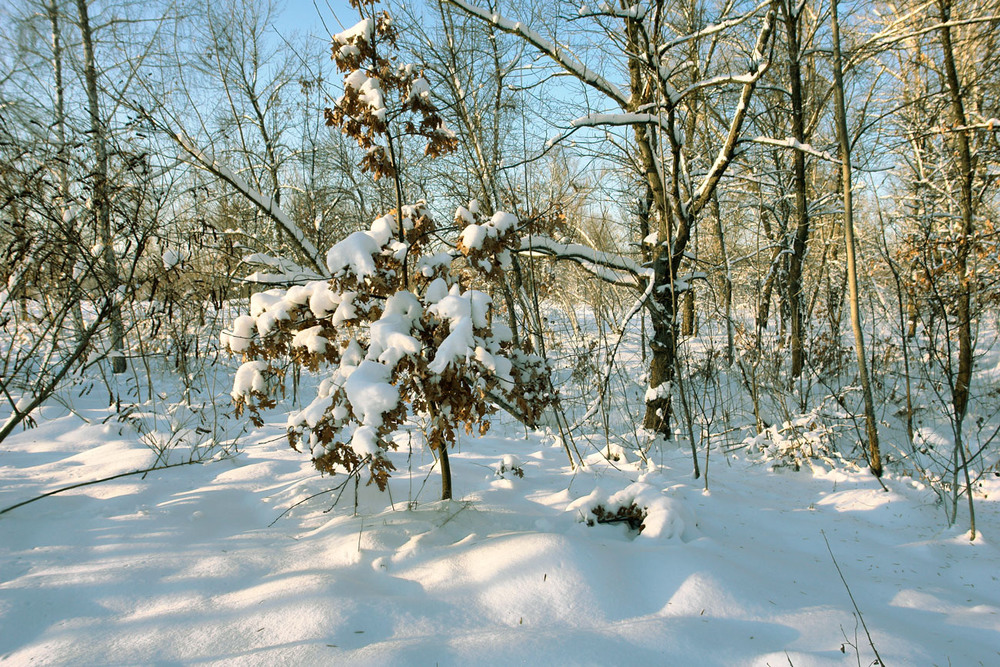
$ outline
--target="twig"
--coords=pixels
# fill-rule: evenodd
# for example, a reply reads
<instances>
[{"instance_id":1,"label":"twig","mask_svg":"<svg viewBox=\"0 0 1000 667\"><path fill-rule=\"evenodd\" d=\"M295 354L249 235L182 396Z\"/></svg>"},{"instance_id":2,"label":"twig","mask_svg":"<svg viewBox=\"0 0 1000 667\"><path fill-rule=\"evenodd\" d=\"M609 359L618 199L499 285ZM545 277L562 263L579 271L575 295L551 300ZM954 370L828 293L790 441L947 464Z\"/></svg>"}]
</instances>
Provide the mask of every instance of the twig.
<instances>
[{"instance_id":1,"label":"twig","mask_svg":"<svg viewBox=\"0 0 1000 667\"><path fill-rule=\"evenodd\" d=\"M464 503L462 507L454 513L450 515L447 519L438 526L439 529L448 523L464 510L471 506L471 501L467 501L469 502Z\"/></svg>"},{"instance_id":2,"label":"twig","mask_svg":"<svg viewBox=\"0 0 1000 667\"><path fill-rule=\"evenodd\" d=\"M325 494L336 492L345 485L350 478L348 478L345 482L338 486L315 493L304 498L294 503L278 515L267 527L271 527L295 508L315 498Z\"/></svg>"},{"instance_id":3,"label":"twig","mask_svg":"<svg viewBox=\"0 0 1000 667\"><path fill-rule=\"evenodd\" d=\"M885 667L885 663L881 658L875 646L862 614L858 606L840 567L834 555L824 530L820 530L821 533L835 567L848 593L850 599L868 639L869 644L875 655L878 665Z\"/></svg>"},{"instance_id":4,"label":"twig","mask_svg":"<svg viewBox=\"0 0 1000 667\"><path fill-rule=\"evenodd\" d=\"M30 499L0 510L0 515L50 496L74 489L105 482L129 476L147 474L150 472L188 465L204 463L195 459L177 463L155 466L148 468L119 474L104 478L78 483L50 491Z\"/></svg>"},{"instance_id":5,"label":"twig","mask_svg":"<svg viewBox=\"0 0 1000 667\"><path fill-rule=\"evenodd\" d=\"M840 627L845 640L841 647L841 652L846 654L846 646L850 646L855 651L858 667L861 667L861 659L860 652L857 645L858 643L858 618L856 614L855 617L854 642L852 643L848 637L842 625Z\"/></svg>"}]
</instances>

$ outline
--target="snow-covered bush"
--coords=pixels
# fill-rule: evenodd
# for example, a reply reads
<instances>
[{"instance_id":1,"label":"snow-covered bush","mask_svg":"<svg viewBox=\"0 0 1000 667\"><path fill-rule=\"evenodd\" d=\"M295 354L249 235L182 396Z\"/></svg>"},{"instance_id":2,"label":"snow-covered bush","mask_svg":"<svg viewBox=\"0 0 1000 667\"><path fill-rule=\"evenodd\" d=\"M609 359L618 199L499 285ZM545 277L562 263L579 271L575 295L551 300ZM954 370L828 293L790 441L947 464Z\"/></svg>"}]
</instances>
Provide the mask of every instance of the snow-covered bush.
<instances>
[{"instance_id":1,"label":"snow-covered bush","mask_svg":"<svg viewBox=\"0 0 1000 667\"><path fill-rule=\"evenodd\" d=\"M769 425L758 434L745 439L744 444L751 452L759 455L763 460L773 462L774 467L787 466L799 470L804 462L815 460L822 460L832 465L834 459L840 458L834 439L834 431L820 420L819 416L813 412L793 418L780 425Z\"/></svg>"},{"instance_id":2,"label":"snow-covered bush","mask_svg":"<svg viewBox=\"0 0 1000 667\"><path fill-rule=\"evenodd\" d=\"M524 479L524 473L523 466L518 457L510 454L505 454L495 467L495 475L501 479L505 479L507 475Z\"/></svg>"},{"instance_id":3,"label":"snow-covered bush","mask_svg":"<svg viewBox=\"0 0 1000 667\"><path fill-rule=\"evenodd\" d=\"M490 428L489 416L495 411L491 394L518 405L530 398L529 410L542 411L551 398L544 388L544 360L514 348L509 327L493 316L493 304L487 293L462 287L452 267L455 253L425 253L422 241L434 228L433 220L422 204L404 208L400 225L393 212L374 221L368 231L354 233L332 247L326 257L332 279L252 295L249 314L235 319L231 331L222 334L222 345L245 359L235 376L232 394L238 414L247 409L255 423L260 423L259 409L275 405L268 392L270 380L281 373L279 360L289 359L300 366L325 372L314 400L289 416L287 425L291 445L310 454L317 468L326 473L369 471L369 481L384 489L393 466L385 454L395 447L391 435L407 417L416 416L425 420L428 444L439 454L444 475L448 446L454 443L458 426L484 433ZM415 268L406 287L402 285L404 260ZM463 240L478 235L466 228ZM505 213L493 217L508 221Z\"/></svg>"}]
</instances>

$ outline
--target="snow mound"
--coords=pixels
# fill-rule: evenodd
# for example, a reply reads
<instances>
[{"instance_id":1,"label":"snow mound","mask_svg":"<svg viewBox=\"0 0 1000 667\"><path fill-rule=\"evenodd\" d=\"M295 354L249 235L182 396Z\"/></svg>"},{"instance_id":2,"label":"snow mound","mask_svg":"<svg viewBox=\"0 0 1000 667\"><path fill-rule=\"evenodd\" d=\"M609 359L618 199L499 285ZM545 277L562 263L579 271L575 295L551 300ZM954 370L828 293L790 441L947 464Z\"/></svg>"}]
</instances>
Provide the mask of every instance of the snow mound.
<instances>
[{"instance_id":1,"label":"snow mound","mask_svg":"<svg viewBox=\"0 0 1000 667\"><path fill-rule=\"evenodd\" d=\"M598 486L590 494L571 502L565 510L574 514L578 521L591 524L598 520L596 518L606 513L614 514L621 508L628 509L634 505L643 515L639 536L646 539L690 541L698 535L694 513L680 501L665 495L662 491L647 483L637 482L611 494Z\"/></svg>"}]
</instances>

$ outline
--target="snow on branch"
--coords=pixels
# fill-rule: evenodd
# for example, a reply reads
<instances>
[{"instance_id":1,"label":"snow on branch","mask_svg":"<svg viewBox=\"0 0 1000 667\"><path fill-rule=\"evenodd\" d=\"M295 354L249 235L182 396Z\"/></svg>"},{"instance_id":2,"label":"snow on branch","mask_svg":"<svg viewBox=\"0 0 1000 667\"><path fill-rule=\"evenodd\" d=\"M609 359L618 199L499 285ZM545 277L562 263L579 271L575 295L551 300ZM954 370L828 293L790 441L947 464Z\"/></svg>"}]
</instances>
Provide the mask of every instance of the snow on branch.
<instances>
[{"instance_id":1,"label":"snow on branch","mask_svg":"<svg viewBox=\"0 0 1000 667\"><path fill-rule=\"evenodd\" d=\"M641 21L646 17L647 12L647 8L638 3L625 8L618 8L603 2L597 10L592 9L586 5L581 6L578 15L581 18L610 17L632 19L630 20Z\"/></svg>"},{"instance_id":2,"label":"snow on branch","mask_svg":"<svg viewBox=\"0 0 1000 667\"><path fill-rule=\"evenodd\" d=\"M519 37L533 46L577 79L601 92L612 99L623 108L629 107L630 97L622 92L617 86L589 68L557 45L550 42L535 31L519 22L512 21L495 12L471 5L462 0L445 0L450 4L454 5L469 15L491 24L502 31Z\"/></svg>"},{"instance_id":3,"label":"snow on branch","mask_svg":"<svg viewBox=\"0 0 1000 667\"><path fill-rule=\"evenodd\" d=\"M743 15L730 19L711 24L698 31L684 35L663 44L658 47L658 55L662 57L666 52L675 47L690 41L713 35L726 29L740 25L753 17L764 7L771 3L771 0L764 0L750 11Z\"/></svg>"},{"instance_id":4,"label":"snow on branch","mask_svg":"<svg viewBox=\"0 0 1000 667\"><path fill-rule=\"evenodd\" d=\"M763 136L755 137L746 141L760 144L791 148L833 163L840 164L840 160L829 153L815 148L809 144L800 142L792 137L787 137L783 139L779 139Z\"/></svg>"},{"instance_id":5,"label":"snow on branch","mask_svg":"<svg viewBox=\"0 0 1000 667\"><path fill-rule=\"evenodd\" d=\"M657 125L666 130L667 125L664 119L655 114L643 113L627 113L605 114L594 113L572 120L570 124L572 128L607 126L624 126L640 124L644 125L649 124Z\"/></svg>"},{"instance_id":6,"label":"snow on branch","mask_svg":"<svg viewBox=\"0 0 1000 667\"><path fill-rule=\"evenodd\" d=\"M967 132L973 130L985 130L993 132L1000 131L1000 119L994 117L982 122L964 125L957 125L953 127L940 126L932 129L927 134L948 134L960 132Z\"/></svg>"},{"instance_id":7,"label":"snow on branch","mask_svg":"<svg viewBox=\"0 0 1000 667\"><path fill-rule=\"evenodd\" d=\"M327 276L320 253L299 227L271 198L252 187L241 177L226 166L201 151L183 131L171 135L178 144L199 166L236 189L286 231L296 249L307 259L311 267L320 276Z\"/></svg>"},{"instance_id":8,"label":"snow on branch","mask_svg":"<svg viewBox=\"0 0 1000 667\"><path fill-rule=\"evenodd\" d=\"M243 278L243 282L265 285L289 285L300 284L307 281L316 280L319 276L312 270L301 266L285 257L277 257L262 253L253 253L243 258L242 263L249 266L267 267L268 271L257 270Z\"/></svg>"},{"instance_id":9,"label":"snow on branch","mask_svg":"<svg viewBox=\"0 0 1000 667\"><path fill-rule=\"evenodd\" d=\"M761 76L756 70L741 75L725 74L697 81L684 89L677 97L677 100L683 99L692 93L710 87L735 84L742 85L753 83Z\"/></svg>"},{"instance_id":10,"label":"snow on branch","mask_svg":"<svg viewBox=\"0 0 1000 667\"><path fill-rule=\"evenodd\" d=\"M527 254L538 254L575 262L594 276L609 283L631 287L641 287L643 280L653 281L653 270L625 257L607 253L579 244L569 244L559 243L550 238L541 236L522 237L520 252Z\"/></svg>"},{"instance_id":11,"label":"snow on branch","mask_svg":"<svg viewBox=\"0 0 1000 667\"><path fill-rule=\"evenodd\" d=\"M736 149L740 132L747 113L750 100L756 87L757 82L770 66L770 55L767 46L774 31L778 0L771 1L752 54L752 61L748 79L743 84L738 105L734 113L726 139L706 177L685 207L691 216L695 216L708 201L731 161Z\"/></svg>"}]
</instances>

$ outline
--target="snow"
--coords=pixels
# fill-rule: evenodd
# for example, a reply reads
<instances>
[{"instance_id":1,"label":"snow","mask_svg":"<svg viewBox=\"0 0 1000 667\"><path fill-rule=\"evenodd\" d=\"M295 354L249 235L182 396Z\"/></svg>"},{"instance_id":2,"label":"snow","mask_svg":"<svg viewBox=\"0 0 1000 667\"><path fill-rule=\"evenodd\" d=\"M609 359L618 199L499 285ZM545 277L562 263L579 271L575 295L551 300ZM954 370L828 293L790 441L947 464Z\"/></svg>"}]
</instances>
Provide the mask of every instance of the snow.
<instances>
[{"instance_id":1,"label":"snow","mask_svg":"<svg viewBox=\"0 0 1000 667\"><path fill-rule=\"evenodd\" d=\"M363 426L380 427L383 422L382 414L396 408L399 401L399 390L388 382L391 370L388 366L366 359L353 371L344 383L344 388L354 412L358 415ZM368 454L373 452L365 451L358 453Z\"/></svg>"},{"instance_id":2,"label":"snow","mask_svg":"<svg viewBox=\"0 0 1000 667\"><path fill-rule=\"evenodd\" d=\"M634 504L644 509L647 513L643 523L643 529L637 536L644 540L665 540L676 539L686 543L699 536L694 515L686 505L664 494L656 487L640 482L636 482L621 490L610 494L599 486L588 495L571 502L565 510L572 513L577 521L584 522L594 519L593 511L599 507L607 508L627 507Z\"/></svg>"},{"instance_id":3,"label":"snow","mask_svg":"<svg viewBox=\"0 0 1000 667\"><path fill-rule=\"evenodd\" d=\"M257 270L243 279L248 282L271 284L277 283L286 284L312 280L317 277L315 272L300 266L286 257L276 257L263 253L253 253L243 258L244 264L261 265L268 268L271 272L265 273Z\"/></svg>"},{"instance_id":4,"label":"snow","mask_svg":"<svg viewBox=\"0 0 1000 667\"><path fill-rule=\"evenodd\" d=\"M570 126L574 128L587 127L610 126L642 125L649 124L657 125L666 130L665 118L655 114L641 113L624 113L606 114L594 113L571 121Z\"/></svg>"},{"instance_id":5,"label":"snow","mask_svg":"<svg viewBox=\"0 0 1000 667\"><path fill-rule=\"evenodd\" d=\"M497 230L498 235L502 235L516 227L518 223L518 219L515 215L508 212L498 211L491 218L489 222L489 226Z\"/></svg>"},{"instance_id":6,"label":"snow","mask_svg":"<svg viewBox=\"0 0 1000 667\"><path fill-rule=\"evenodd\" d=\"M490 325L487 316L491 302L490 296L474 289L463 293L456 284L447 295L433 303L427 311L449 322L449 333L439 345L428 368L433 373L442 374L449 365L462 363L471 358L479 360L486 368L497 371L497 375L503 379L509 379L510 361L496 359L484 349L477 353L477 338L474 334L474 329L482 329ZM438 283L432 283L431 287L437 292L442 286Z\"/></svg>"},{"instance_id":7,"label":"snow","mask_svg":"<svg viewBox=\"0 0 1000 667\"><path fill-rule=\"evenodd\" d=\"M450 321L453 327L467 320L475 327L480 328L487 326L487 313L491 300L488 295L477 290L469 290L462 293L459 286L455 284L451 289L448 295L437 302L429 308L430 312Z\"/></svg>"},{"instance_id":8,"label":"snow","mask_svg":"<svg viewBox=\"0 0 1000 667\"><path fill-rule=\"evenodd\" d=\"M778 139L770 137L759 136L748 140L756 143L781 147L786 147L803 152L833 163L840 164L840 160L828 152L817 149L807 143L798 142L794 137L786 137L783 139Z\"/></svg>"},{"instance_id":9,"label":"snow","mask_svg":"<svg viewBox=\"0 0 1000 667\"><path fill-rule=\"evenodd\" d=\"M353 26L333 36L333 40L340 44L346 44L354 42L359 39L367 42L371 41L374 26L374 22L371 18L366 18L361 20Z\"/></svg>"},{"instance_id":10,"label":"snow","mask_svg":"<svg viewBox=\"0 0 1000 667\"><path fill-rule=\"evenodd\" d=\"M511 213L499 211L492 216L490 220L481 225L473 222L474 216L472 212L464 207L460 207L456 210L455 217L456 222L468 222L460 236L461 242L466 250L481 250L486 239L497 239L516 229L519 219Z\"/></svg>"},{"instance_id":11,"label":"snow","mask_svg":"<svg viewBox=\"0 0 1000 667\"><path fill-rule=\"evenodd\" d=\"M326 259L327 266L332 275L336 276L344 272L350 272L360 280L375 273L376 268L373 256L378 254L381 249L377 240L367 232L355 232L331 247L327 254Z\"/></svg>"},{"instance_id":12,"label":"snow","mask_svg":"<svg viewBox=\"0 0 1000 667\"><path fill-rule=\"evenodd\" d=\"M247 396L252 392L264 393L266 389L266 381L262 373L267 369L267 362L258 360L245 362L240 366L235 375L231 395L235 399Z\"/></svg>"},{"instance_id":13,"label":"snow","mask_svg":"<svg viewBox=\"0 0 1000 667\"><path fill-rule=\"evenodd\" d=\"M409 102L417 98L424 100L429 100L431 95L431 89L429 83L422 76L413 80L409 92L407 102Z\"/></svg>"},{"instance_id":14,"label":"snow","mask_svg":"<svg viewBox=\"0 0 1000 667\"><path fill-rule=\"evenodd\" d=\"M442 300L449 296L449 288L445 280L441 278L436 278L430 283L426 289L424 297L425 301L432 304L437 304Z\"/></svg>"},{"instance_id":15,"label":"snow","mask_svg":"<svg viewBox=\"0 0 1000 667\"><path fill-rule=\"evenodd\" d=\"M394 215L389 214L381 217L373 221L369 233L379 246L384 246L390 241L397 227Z\"/></svg>"},{"instance_id":16,"label":"snow","mask_svg":"<svg viewBox=\"0 0 1000 667\"><path fill-rule=\"evenodd\" d=\"M257 292L251 295L250 300L250 316L255 319L265 312L281 303L286 291L279 289L272 289L261 292Z\"/></svg>"},{"instance_id":17,"label":"snow","mask_svg":"<svg viewBox=\"0 0 1000 667\"><path fill-rule=\"evenodd\" d=\"M356 292L345 292L339 295L331 291L328 281L310 281L303 285L295 285L286 290L276 288L252 294L250 298L250 314L237 317L232 324L232 332L223 332L220 337L222 345L233 352L240 353L247 351L253 338L253 326L262 338L268 336L274 329L277 322L291 319L290 313L296 308L307 305L315 318L330 317L331 326L335 326L356 316L352 301ZM321 343L316 337L303 334L298 343L292 344L306 347L313 351L324 349L325 343Z\"/></svg>"},{"instance_id":18,"label":"snow","mask_svg":"<svg viewBox=\"0 0 1000 667\"><path fill-rule=\"evenodd\" d=\"M983 536L970 545L960 529L945 529L927 494L890 475L887 494L869 474L850 468L773 471L739 455L715 467L710 494L690 477L686 451L667 445L650 468L623 459L610 466L595 454L585 469L569 475L562 451L550 438L508 426L497 436L467 439L451 456L460 500L442 503L401 475L390 482L392 498L360 486L357 515L348 492L328 514L333 496L307 497L334 485L282 441L283 424L270 424L250 434L236 458L127 477L69 491L0 515L0 660L6 664L578 664L831 665L871 664L874 657L823 539L836 557L885 664L993 664L1000 650L1000 608L997 483L991 479L979 509ZM98 412L79 405L90 425L60 408L45 408L38 429L10 436L0 453L0 509L64 485L135 470L153 463L155 456L131 435L102 424ZM580 514L593 505L634 501L649 508L642 534L620 524L587 526ZM418 481L431 472L433 458L415 445L411 462ZM361 448L370 431L357 430L352 444ZM407 453L400 451L396 466L406 469ZM524 478L495 471L521 468Z\"/></svg>"},{"instance_id":19,"label":"snow","mask_svg":"<svg viewBox=\"0 0 1000 667\"><path fill-rule=\"evenodd\" d=\"M505 323L495 319L491 327L494 338L500 343L511 341L513 338L513 333L510 327Z\"/></svg>"},{"instance_id":20,"label":"snow","mask_svg":"<svg viewBox=\"0 0 1000 667\"><path fill-rule=\"evenodd\" d=\"M544 254L576 262L583 268L598 277L609 282L632 286L638 285L641 277L648 278L652 277L652 270L643 267L630 258L601 251L579 244L564 244L542 236L531 236L522 238L520 252Z\"/></svg>"},{"instance_id":21,"label":"snow","mask_svg":"<svg viewBox=\"0 0 1000 667\"><path fill-rule=\"evenodd\" d=\"M648 387L645 393L644 399L646 403L670 397L672 390L672 386L670 382L666 382L654 387Z\"/></svg>"},{"instance_id":22,"label":"snow","mask_svg":"<svg viewBox=\"0 0 1000 667\"><path fill-rule=\"evenodd\" d=\"M252 341L255 328L255 319L247 315L241 315L234 320L231 333L223 332L220 337L220 341L223 347L228 347L233 353L241 353L248 350Z\"/></svg>"},{"instance_id":23,"label":"snow","mask_svg":"<svg viewBox=\"0 0 1000 667\"><path fill-rule=\"evenodd\" d=\"M483 243L489 236L488 229L484 226L476 224L469 224L463 231L460 237L462 242L467 248L474 249L481 249Z\"/></svg>"},{"instance_id":24,"label":"snow","mask_svg":"<svg viewBox=\"0 0 1000 667\"><path fill-rule=\"evenodd\" d=\"M430 278L440 271L447 271L458 251L443 251L433 254L421 255L415 265L417 271L421 273L424 277Z\"/></svg>"},{"instance_id":25,"label":"snow","mask_svg":"<svg viewBox=\"0 0 1000 667\"><path fill-rule=\"evenodd\" d=\"M168 248L163 251L161 259L164 270L169 270L179 265L187 259L188 252L171 248Z\"/></svg>"},{"instance_id":26,"label":"snow","mask_svg":"<svg viewBox=\"0 0 1000 667\"><path fill-rule=\"evenodd\" d=\"M475 223L475 218L470 210L463 206L459 206L456 210L454 218L457 223L463 223L467 225Z\"/></svg>"},{"instance_id":27,"label":"snow","mask_svg":"<svg viewBox=\"0 0 1000 667\"><path fill-rule=\"evenodd\" d=\"M451 323L450 332L440 344L435 352L433 360L428 364L428 370L435 374L443 374L449 365L460 365L465 360L474 355L475 339L473 333L472 322L470 318L461 318Z\"/></svg>"},{"instance_id":28,"label":"snow","mask_svg":"<svg viewBox=\"0 0 1000 667\"><path fill-rule=\"evenodd\" d=\"M387 113L384 94L379 79L368 76L364 70L353 70L344 78L344 87L354 89L357 93L359 99L369 106L373 115L380 121L385 122Z\"/></svg>"},{"instance_id":29,"label":"snow","mask_svg":"<svg viewBox=\"0 0 1000 667\"><path fill-rule=\"evenodd\" d=\"M304 347L309 353L321 354L325 353L328 340L321 335L324 327L321 325L316 325L296 332L292 340L292 347Z\"/></svg>"},{"instance_id":30,"label":"snow","mask_svg":"<svg viewBox=\"0 0 1000 667\"><path fill-rule=\"evenodd\" d=\"M303 410L292 413L287 420L287 428L295 428L304 424L310 428L315 428L324 416L327 409L331 406L333 398L330 394L320 391L317 397L310 402Z\"/></svg>"},{"instance_id":31,"label":"snow","mask_svg":"<svg viewBox=\"0 0 1000 667\"><path fill-rule=\"evenodd\" d=\"M330 319L331 326L337 327L345 322L353 320L357 318L357 310L352 300L357 296L357 292L350 291L345 292L340 295L341 300Z\"/></svg>"},{"instance_id":32,"label":"snow","mask_svg":"<svg viewBox=\"0 0 1000 667\"><path fill-rule=\"evenodd\" d=\"M381 318L371 325L368 358L382 362L392 369L403 357L419 355L421 345L411 334L414 323L422 313L422 306L412 293L401 291L389 298Z\"/></svg>"}]
</instances>

